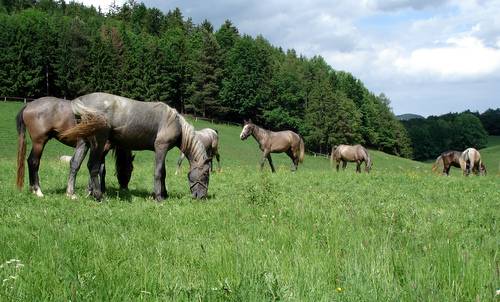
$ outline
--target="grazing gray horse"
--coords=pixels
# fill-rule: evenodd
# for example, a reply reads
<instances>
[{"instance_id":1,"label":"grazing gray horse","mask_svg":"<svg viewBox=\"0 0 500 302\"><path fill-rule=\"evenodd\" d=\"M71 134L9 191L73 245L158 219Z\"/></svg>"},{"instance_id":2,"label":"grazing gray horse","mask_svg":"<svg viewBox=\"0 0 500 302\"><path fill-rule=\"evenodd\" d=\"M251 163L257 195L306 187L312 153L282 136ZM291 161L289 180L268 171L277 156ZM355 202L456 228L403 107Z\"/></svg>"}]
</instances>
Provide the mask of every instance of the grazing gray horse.
<instances>
[{"instance_id":1,"label":"grazing gray horse","mask_svg":"<svg viewBox=\"0 0 500 302\"><path fill-rule=\"evenodd\" d=\"M211 171L214 172L213 165L213 156L215 156L217 160L218 168L219 173L221 169L220 162L220 156L218 152L218 147L219 139L217 130L209 128L205 128L200 130L195 131L195 134L200 141L201 141L205 148L207 155L210 159L210 163ZM181 164L185 157L184 153L181 154L178 160L177 167L175 174L176 176L180 172Z\"/></svg>"},{"instance_id":2,"label":"grazing gray horse","mask_svg":"<svg viewBox=\"0 0 500 302\"><path fill-rule=\"evenodd\" d=\"M358 144L353 146L349 145L341 145L332 147L331 158L331 165L333 166L334 159L337 163L336 170L339 171L340 160L343 164L342 168L345 169L348 161L351 162L356 162L356 172L361 173L361 164L364 160L365 164L365 170L368 174L370 172L372 164L371 159L366 148Z\"/></svg>"},{"instance_id":3,"label":"grazing gray horse","mask_svg":"<svg viewBox=\"0 0 500 302\"><path fill-rule=\"evenodd\" d=\"M26 136L25 132L28 131L31 141L31 151L27 160L29 176L30 190L39 197L43 197L38 174L41 159L45 145L50 139L54 138L67 146L76 147L74 155L70 160L71 172L68 179L67 191L67 195L74 198L74 190L76 175L87 152L88 148L83 140L78 140L73 138L67 139L60 137L60 133L76 125L76 118L72 111L71 102L66 100L53 97L44 97L35 100L24 106L19 112L16 117L16 121L18 136L17 167L17 186L20 191L24 184L24 163L26 151ZM132 164L133 157L130 150L115 148L115 155L117 171L117 176L121 188L126 189L130 180L133 167ZM101 190L105 191L105 166L103 161L100 167L99 174L101 181ZM104 156L112 146L109 143L105 145Z\"/></svg>"},{"instance_id":4,"label":"grazing gray horse","mask_svg":"<svg viewBox=\"0 0 500 302\"><path fill-rule=\"evenodd\" d=\"M271 153L280 153L285 152L292 160L292 171L297 170L298 164L303 162L304 156L304 143L301 137L293 131L283 131L275 132L264 129L252 123L249 119L248 121L244 121L244 126L240 135L240 140L245 140L248 136L252 135L259 144L259 147L262 151L262 158L260 162L260 167L262 171L266 158L267 158L273 173L276 171L272 162Z\"/></svg>"},{"instance_id":5,"label":"grazing gray horse","mask_svg":"<svg viewBox=\"0 0 500 302\"><path fill-rule=\"evenodd\" d=\"M131 150L150 150L155 152L154 193L155 199L159 201L165 199L168 195L165 183L166 174L165 159L168 150L176 146L186 155L190 163L190 170L188 177L191 192L194 198L205 198L208 192L209 174L209 159L203 145L195 135L194 128L174 109L161 102L142 102L106 93L93 93L79 97L72 102L72 109L75 114L81 116L82 121L74 127L64 132L61 136L65 138L83 138L91 145L89 162L88 166L90 171L92 195L99 200L102 196L98 183L97 175L105 143L108 139L115 145Z\"/></svg>"},{"instance_id":6,"label":"grazing gray horse","mask_svg":"<svg viewBox=\"0 0 500 302\"><path fill-rule=\"evenodd\" d=\"M472 172L477 175L486 175L486 168L481 159L481 155L480 155L479 151L474 148L467 148L461 155L459 159L460 163L460 166L462 170L464 175L467 176Z\"/></svg>"}]
</instances>

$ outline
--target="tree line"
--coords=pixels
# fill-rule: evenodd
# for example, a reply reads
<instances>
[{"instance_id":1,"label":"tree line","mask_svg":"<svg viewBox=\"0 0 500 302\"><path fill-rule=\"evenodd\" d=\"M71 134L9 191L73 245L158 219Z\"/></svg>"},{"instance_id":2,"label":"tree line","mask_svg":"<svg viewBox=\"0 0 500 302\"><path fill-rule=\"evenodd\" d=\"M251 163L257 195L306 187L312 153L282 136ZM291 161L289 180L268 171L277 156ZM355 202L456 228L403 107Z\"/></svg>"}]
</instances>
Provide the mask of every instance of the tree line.
<instances>
[{"instance_id":1,"label":"tree line","mask_svg":"<svg viewBox=\"0 0 500 302\"><path fill-rule=\"evenodd\" d=\"M462 151L469 147L473 147L479 149L486 147L488 140L488 135L500 135L500 108L498 109L489 109L483 113L466 111L461 113L450 113L439 116L431 116L427 118L416 118L404 121L403 122L411 139L415 160L425 160L435 158L445 151L450 150Z\"/></svg>"},{"instance_id":2,"label":"tree line","mask_svg":"<svg viewBox=\"0 0 500 302\"><path fill-rule=\"evenodd\" d=\"M389 99L384 95L376 95L368 90L361 81L348 72L334 70L320 55L308 58L291 49L287 50L272 45L262 36L253 37L243 34L227 19L217 30L208 20L196 25L190 18L185 18L178 8L165 13L130 0L122 6L113 6L106 15L95 8L61 0L3 0L0 5L0 95L36 97L51 95L71 99L80 95L96 91L107 92L144 101L162 101L182 112L217 119L239 122L249 117L266 128L277 130L290 129L299 132L304 138L307 148L312 151L327 153L334 144L351 144L358 143L390 153L406 157L412 157L411 141L405 128L392 112Z\"/></svg>"}]
</instances>

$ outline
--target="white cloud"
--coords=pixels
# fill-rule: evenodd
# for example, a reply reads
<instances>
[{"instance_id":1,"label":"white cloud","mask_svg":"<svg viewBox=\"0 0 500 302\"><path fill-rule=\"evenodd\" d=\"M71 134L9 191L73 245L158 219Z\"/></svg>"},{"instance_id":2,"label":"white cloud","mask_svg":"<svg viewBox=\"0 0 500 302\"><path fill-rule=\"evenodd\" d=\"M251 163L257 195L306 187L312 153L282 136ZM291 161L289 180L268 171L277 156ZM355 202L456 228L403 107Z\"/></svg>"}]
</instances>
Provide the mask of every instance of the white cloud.
<instances>
[{"instance_id":1,"label":"white cloud","mask_svg":"<svg viewBox=\"0 0 500 302\"><path fill-rule=\"evenodd\" d=\"M413 50L409 56L403 56L396 59L394 65L399 72L412 75L418 74L423 75L427 74L438 76L442 79L449 79L453 80L465 78L474 78L491 75L493 73L500 71L500 50L495 48L486 47L482 41L471 36L456 38L449 38L446 42L446 46L431 48L421 48Z\"/></svg>"},{"instance_id":2,"label":"white cloud","mask_svg":"<svg viewBox=\"0 0 500 302\"><path fill-rule=\"evenodd\" d=\"M101 8L101 11L105 13L109 11L110 6L114 3L119 6L123 5L124 2L125 4L125 0L77 0L72 2L81 3L82 3L87 6L93 6L96 8Z\"/></svg>"}]
</instances>

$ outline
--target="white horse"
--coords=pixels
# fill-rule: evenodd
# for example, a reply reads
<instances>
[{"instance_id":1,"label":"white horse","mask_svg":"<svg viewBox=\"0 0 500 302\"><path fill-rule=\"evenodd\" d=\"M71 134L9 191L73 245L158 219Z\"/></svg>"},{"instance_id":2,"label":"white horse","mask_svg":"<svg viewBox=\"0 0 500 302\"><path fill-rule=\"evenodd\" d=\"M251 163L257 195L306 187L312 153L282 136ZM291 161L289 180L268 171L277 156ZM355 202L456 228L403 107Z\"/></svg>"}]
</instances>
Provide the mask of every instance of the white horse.
<instances>
[{"instance_id":1,"label":"white horse","mask_svg":"<svg viewBox=\"0 0 500 302\"><path fill-rule=\"evenodd\" d=\"M481 159L480 153L474 148L467 148L461 155L459 160L460 162L460 166L462 170L464 175L467 176L472 172L477 175L486 175L486 169Z\"/></svg>"}]
</instances>

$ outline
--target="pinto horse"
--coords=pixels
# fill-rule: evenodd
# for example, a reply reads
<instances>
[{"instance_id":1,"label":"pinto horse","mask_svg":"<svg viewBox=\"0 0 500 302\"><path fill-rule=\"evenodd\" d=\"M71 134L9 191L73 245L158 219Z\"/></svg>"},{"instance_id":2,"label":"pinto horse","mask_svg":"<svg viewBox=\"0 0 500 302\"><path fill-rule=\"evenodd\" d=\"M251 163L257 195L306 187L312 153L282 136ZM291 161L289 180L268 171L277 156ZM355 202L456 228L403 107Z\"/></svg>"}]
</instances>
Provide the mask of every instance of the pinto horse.
<instances>
[{"instance_id":1,"label":"pinto horse","mask_svg":"<svg viewBox=\"0 0 500 302\"><path fill-rule=\"evenodd\" d=\"M25 171L24 162L26 155L26 129L31 137L32 146L31 151L27 160L29 176L30 190L39 197L43 197L38 172L43 151L46 144L50 139L54 138L66 145L72 147L76 147L74 155L70 162L70 175L68 179L67 191L67 195L74 198L74 190L76 175L87 152L88 148L82 140L78 140L74 138L64 138L60 137L60 133L76 125L76 119L71 107L71 102L66 100L53 97L44 97L33 101L24 106L19 112L16 117L16 121L18 136L17 169L17 187L21 190L24 184L24 175ZM118 180L121 188L127 188L133 168L132 163L133 157L130 150L115 148L117 174ZM101 180L101 190L105 190L105 176L106 170L103 162L99 169L99 173ZM111 146L107 143L106 148L107 153Z\"/></svg>"},{"instance_id":2,"label":"pinto horse","mask_svg":"<svg viewBox=\"0 0 500 302\"><path fill-rule=\"evenodd\" d=\"M155 152L154 192L154 196L157 201L165 199L168 195L165 183L166 175L165 160L168 150L176 146L185 154L190 163L190 170L188 177L191 192L194 198L202 198L207 195L209 179L209 158L206 153L204 146L196 136L194 129L176 110L161 102L142 102L106 93L93 93L79 97L72 101L72 109L74 113L82 118L81 122L60 135L66 139L72 139L83 138L90 146L90 155L88 167L90 172L92 193L93 197L99 200L103 197L99 185L98 175L100 163L102 162L105 145L108 139L114 145L131 150L150 150Z\"/></svg>"},{"instance_id":3,"label":"pinto horse","mask_svg":"<svg viewBox=\"0 0 500 302\"><path fill-rule=\"evenodd\" d=\"M332 147L331 157L330 159L332 166L334 159L337 163L336 170L339 171L339 167L341 160L343 171L346 167L348 162L356 162L356 172L361 173L361 166L362 162L365 162L365 170L368 174L370 172L372 164L371 159L366 148L358 144L353 146L349 145L341 145Z\"/></svg>"},{"instance_id":4,"label":"pinto horse","mask_svg":"<svg viewBox=\"0 0 500 302\"><path fill-rule=\"evenodd\" d=\"M240 135L240 140L245 140L248 136L252 135L259 144L259 147L263 153L262 154L262 158L260 162L260 167L262 171L266 159L266 157L271 167L273 174L275 170L270 153L280 153L284 152L292 159L292 166L291 170L294 171L298 169L298 164L303 162L304 156L304 143L302 138L296 133L292 131L283 131L275 132L264 129L256 125L249 120L244 122L244 126Z\"/></svg>"}]
</instances>

